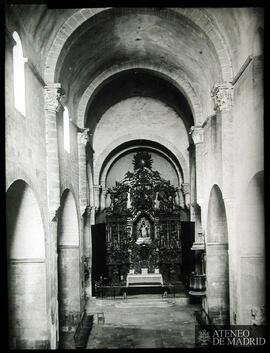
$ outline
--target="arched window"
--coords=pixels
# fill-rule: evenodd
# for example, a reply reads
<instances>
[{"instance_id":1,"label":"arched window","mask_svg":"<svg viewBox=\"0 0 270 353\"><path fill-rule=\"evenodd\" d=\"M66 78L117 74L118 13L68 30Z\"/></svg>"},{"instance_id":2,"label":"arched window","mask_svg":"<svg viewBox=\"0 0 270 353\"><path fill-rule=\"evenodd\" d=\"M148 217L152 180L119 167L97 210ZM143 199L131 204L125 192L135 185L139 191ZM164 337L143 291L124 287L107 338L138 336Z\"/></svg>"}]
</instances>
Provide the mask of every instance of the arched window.
<instances>
[{"instance_id":1,"label":"arched window","mask_svg":"<svg viewBox=\"0 0 270 353\"><path fill-rule=\"evenodd\" d=\"M19 36L17 32L16 31L13 33L13 37L16 43L16 44L13 48L13 61L14 83L14 98L15 108L19 111L24 115L25 115L25 85L24 68L24 64L25 60L23 56L23 51L21 41Z\"/></svg>"},{"instance_id":2,"label":"arched window","mask_svg":"<svg viewBox=\"0 0 270 353\"><path fill-rule=\"evenodd\" d=\"M69 154L70 150L70 137L69 120L69 113L67 107L64 108L63 119L63 126L64 144L64 148Z\"/></svg>"}]
</instances>

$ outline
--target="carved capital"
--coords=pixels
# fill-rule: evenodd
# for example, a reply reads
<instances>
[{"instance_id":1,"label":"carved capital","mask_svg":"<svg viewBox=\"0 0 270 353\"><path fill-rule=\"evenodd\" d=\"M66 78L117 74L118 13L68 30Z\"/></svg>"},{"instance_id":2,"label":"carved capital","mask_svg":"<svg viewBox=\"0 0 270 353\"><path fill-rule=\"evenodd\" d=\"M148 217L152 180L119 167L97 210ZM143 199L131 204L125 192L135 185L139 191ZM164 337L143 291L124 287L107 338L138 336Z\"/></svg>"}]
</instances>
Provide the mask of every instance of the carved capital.
<instances>
[{"instance_id":1,"label":"carved capital","mask_svg":"<svg viewBox=\"0 0 270 353\"><path fill-rule=\"evenodd\" d=\"M200 126L192 126L189 133L190 133L194 143L195 144L203 143L204 139L204 129Z\"/></svg>"},{"instance_id":2,"label":"carved capital","mask_svg":"<svg viewBox=\"0 0 270 353\"><path fill-rule=\"evenodd\" d=\"M84 129L80 132L78 132L79 139L79 143L83 144L85 147L89 141L89 128L86 128Z\"/></svg>"},{"instance_id":3,"label":"carved capital","mask_svg":"<svg viewBox=\"0 0 270 353\"><path fill-rule=\"evenodd\" d=\"M233 105L233 86L231 83L227 82L222 82L220 83L215 84L211 91L211 97L213 98L214 102L214 108L215 110L224 111L230 111Z\"/></svg>"},{"instance_id":4,"label":"carved capital","mask_svg":"<svg viewBox=\"0 0 270 353\"><path fill-rule=\"evenodd\" d=\"M182 190L184 195L189 194L190 194L190 183L182 183L181 188Z\"/></svg>"},{"instance_id":5,"label":"carved capital","mask_svg":"<svg viewBox=\"0 0 270 353\"><path fill-rule=\"evenodd\" d=\"M60 111L59 110L62 106L61 99L64 97L65 93L63 89L61 88L61 84L57 83L55 84L48 85L44 87L45 111L46 110L56 112Z\"/></svg>"},{"instance_id":6,"label":"carved capital","mask_svg":"<svg viewBox=\"0 0 270 353\"><path fill-rule=\"evenodd\" d=\"M86 214L89 216L91 216L92 211L94 210L94 206L90 205L88 205L85 209Z\"/></svg>"}]
</instances>

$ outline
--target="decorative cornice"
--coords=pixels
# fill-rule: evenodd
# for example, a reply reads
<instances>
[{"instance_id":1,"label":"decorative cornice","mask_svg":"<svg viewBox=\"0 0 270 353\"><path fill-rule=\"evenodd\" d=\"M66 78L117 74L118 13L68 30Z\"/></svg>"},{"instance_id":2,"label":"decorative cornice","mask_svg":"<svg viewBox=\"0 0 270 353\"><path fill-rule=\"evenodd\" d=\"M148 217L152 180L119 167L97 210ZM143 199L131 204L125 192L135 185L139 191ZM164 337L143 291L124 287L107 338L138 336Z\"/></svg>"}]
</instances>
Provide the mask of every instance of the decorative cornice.
<instances>
[{"instance_id":1,"label":"decorative cornice","mask_svg":"<svg viewBox=\"0 0 270 353\"><path fill-rule=\"evenodd\" d=\"M60 83L56 83L54 84L50 84L45 86L44 89L45 109L49 111L58 112L62 106L61 100L62 98L65 94L64 90L61 88L61 84Z\"/></svg>"},{"instance_id":2,"label":"decorative cornice","mask_svg":"<svg viewBox=\"0 0 270 353\"><path fill-rule=\"evenodd\" d=\"M192 126L190 130L189 134L191 134L192 139L195 145L196 144L203 143L204 141L204 129L200 126Z\"/></svg>"},{"instance_id":3,"label":"decorative cornice","mask_svg":"<svg viewBox=\"0 0 270 353\"><path fill-rule=\"evenodd\" d=\"M233 85L229 82L220 82L215 84L211 91L211 97L213 98L214 102L214 108L215 110L224 111L230 111L233 105Z\"/></svg>"}]
</instances>

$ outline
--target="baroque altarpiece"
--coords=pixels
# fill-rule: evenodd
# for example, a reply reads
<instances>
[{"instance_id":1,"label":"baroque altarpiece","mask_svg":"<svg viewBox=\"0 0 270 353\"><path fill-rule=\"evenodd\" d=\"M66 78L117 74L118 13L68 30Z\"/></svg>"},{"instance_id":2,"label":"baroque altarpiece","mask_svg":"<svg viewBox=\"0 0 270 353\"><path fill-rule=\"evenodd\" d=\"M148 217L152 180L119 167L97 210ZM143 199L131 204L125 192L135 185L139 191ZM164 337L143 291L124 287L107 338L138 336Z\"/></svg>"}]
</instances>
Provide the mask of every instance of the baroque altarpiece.
<instances>
[{"instance_id":1,"label":"baroque altarpiece","mask_svg":"<svg viewBox=\"0 0 270 353\"><path fill-rule=\"evenodd\" d=\"M161 273L165 284L176 283L182 280L182 256L180 220L183 213L188 212L179 207L179 189L171 185L170 181L163 179L157 170L152 170L152 157L148 152L142 151L135 154L133 160L134 172L128 171L121 182L116 182L115 186L108 189L107 193L109 194L111 201L110 207L106 209L106 238L107 266L109 282L114 285L124 283L128 273L140 273L142 269L148 269L148 273Z\"/></svg>"}]
</instances>

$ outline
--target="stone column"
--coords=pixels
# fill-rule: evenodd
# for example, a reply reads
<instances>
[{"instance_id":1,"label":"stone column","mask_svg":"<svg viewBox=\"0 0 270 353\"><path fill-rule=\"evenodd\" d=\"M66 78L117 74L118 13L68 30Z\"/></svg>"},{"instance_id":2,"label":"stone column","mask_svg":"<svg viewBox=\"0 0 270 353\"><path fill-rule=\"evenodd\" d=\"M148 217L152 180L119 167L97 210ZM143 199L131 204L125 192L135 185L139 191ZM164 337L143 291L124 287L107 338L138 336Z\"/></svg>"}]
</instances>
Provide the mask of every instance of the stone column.
<instances>
[{"instance_id":1,"label":"stone column","mask_svg":"<svg viewBox=\"0 0 270 353\"><path fill-rule=\"evenodd\" d=\"M181 189L179 188L177 191L176 196L178 199L178 205L182 208L184 208L184 199L183 194Z\"/></svg>"},{"instance_id":2,"label":"stone column","mask_svg":"<svg viewBox=\"0 0 270 353\"><path fill-rule=\"evenodd\" d=\"M104 184L103 186L102 184L101 189L101 197L100 204L101 210L104 210L106 207L106 197L107 189Z\"/></svg>"},{"instance_id":3,"label":"stone column","mask_svg":"<svg viewBox=\"0 0 270 353\"><path fill-rule=\"evenodd\" d=\"M89 132L89 128L85 128L87 129L83 129L77 133L78 152L79 166L79 197L80 203L81 215L84 213L85 209L89 203L88 191L87 178L86 157L86 146L89 141L89 137L88 132Z\"/></svg>"},{"instance_id":4,"label":"stone column","mask_svg":"<svg viewBox=\"0 0 270 353\"><path fill-rule=\"evenodd\" d=\"M95 185L93 186L94 190L94 201L96 210L100 208L101 207L100 202L100 196L101 186L99 185Z\"/></svg>"},{"instance_id":5,"label":"stone column","mask_svg":"<svg viewBox=\"0 0 270 353\"><path fill-rule=\"evenodd\" d=\"M204 137L204 129L200 126L192 126L190 130L190 133L195 146L195 159L196 181L196 200L200 205L200 200L204 199L203 198L203 172L202 174L203 168L203 151L204 145L203 147Z\"/></svg>"},{"instance_id":6,"label":"stone column","mask_svg":"<svg viewBox=\"0 0 270 353\"><path fill-rule=\"evenodd\" d=\"M231 83L227 82L216 83L211 91L211 95L214 101L214 108L216 111L216 119L220 122L221 130L221 136L222 142L221 147L222 169L222 177L223 197L230 199L233 195L233 117L231 112L233 105L233 87Z\"/></svg>"},{"instance_id":7,"label":"stone column","mask_svg":"<svg viewBox=\"0 0 270 353\"><path fill-rule=\"evenodd\" d=\"M92 214L94 211L94 206L92 206L88 205L85 210L85 237L84 241L85 245L85 267L86 265L89 272L89 277L87 281L85 283L85 287L86 299L90 298L92 294L91 280L92 260L92 249L91 228L91 218Z\"/></svg>"},{"instance_id":8,"label":"stone column","mask_svg":"<svg viewBox=\"0 0 270 353\"><path fill-rule=\"evenodd\" d=\"M190 132L195 148L195 171L196 175L195 179L196 185L195 190L196 188L196 193L194 203L192 209L194 219L192 219L196 222L195 237L195 243L198 239L198 216L199 218L198 212L198 208L197 204L201 206L203 203L204 191L203 187L204 183L203 176L203 152L204 148L203 144L204 140L204 129L200 126L191 126Z\"/></svg>"},{"instance_id":9,"label":"stone column","mask_svg":"<svg viewBox=\"0 0 270 353\"><path fill-rule=\"evenodd\" d=\"M49 282L50 281L49 291L48 295L52 298L50 302L51 304L51 325L50 329L52 341L51 342L51 348L56 348L57 345L55 332L57 331L58 323L58 297L57 252L57 228L58 218L57 216L60 205L60 178L59 167L58 148L57 125L57 114L62 109L61 98L64 94L60 84L56 83L57 84L51 84L44 87L44 101L45 119L46 137L47 189L47 194L49 218L49 233L47 259L48 259L48 271L50 274Z\"/></svg>"},{"instance_id":10,"label":"stone column","mask_svg":"<svg viewBox=\"0 0 270 353\"><path fill-rule=\"evenodd\" d=\"M236 240L234 236L233 221L233 211L234 201L233 202L234 191L233 156L234 158L233 147L233 117L232 113L233 103L233 85L228 82L220 82L215 84L211 92L211 95L214 101L214 108L216 112L217 125L219 125L221 130L221 148L222 170L222 179L223 197L225 205L227 222L228 236L228 260L230 288L230 293L229 295L231 299L230 312L230 318L232 324L232 313L235 312L234 303L234 294L236 287L232 284L233 275L232 268L238 265L234 260L232 255L237 249ZM238 282L234 280L235 284Z\"/></svg>"},{"instance_id":11,"label":"stone column","mask_svg":"<svg viewBox=\"0 0 270 353\"><path fill-rule=\"evenodd\" d=\"M45 112L46 140L47 154L47 167L48 205L50 217L50 221L55 215L55 211L59 208L60 204L60 181L59 166L58 149L57 126L57 113L63 108L61 102L61 98L64 94L59 83L58 83L45 86L44 91L45 106L44 104Z\"/></svg>"},{"instance_id":12,"label":"stone column","mask_svg":"<svg viewBox=\"0 0 270 353\"><path fill-rule=\"evenodd\" d=\"M87 205L89 205L89 198L87 178L86 157L86 147L89 140L88 134L89 130L87 127L86 129L81 129L77 134L78 151L79 171L79 196L81 219L81 228L80 237L81 239L80 244L81 274L85 278L85 273L86 267L89 268L90 246L90 217L87 211ZM87 286L89 286L89 281L84 281L83 277L82 283L84 283L84 287L81 292L81 310L85 303L85 294L87 298Z\"/></svg>"},{"instance_id":13,"label":"stone column","mask_svg":"<svg viewBox=\"0 0 270 353\"><path fill-rule=\"evenodd\" d=\"M183 192L185 200L185 206L188 208L190 208L190 183L182 183L181 188Z\"/></svg>"},{"instance_id":14,"label":"stone column","mask_svg":"<svg viewBox=\"0 0 270 353\"><path fill-rule=\"evenodd\" d=\"M89 143L87 145L87 159L86 163L87 173L88 186L89 198L89 204L91 209L90 216L90 223L91 225L95 224L95 193L93 183L91 165L91 160L93 157L93 151Z\"/></svg>"}]
</instances>

